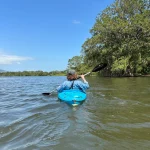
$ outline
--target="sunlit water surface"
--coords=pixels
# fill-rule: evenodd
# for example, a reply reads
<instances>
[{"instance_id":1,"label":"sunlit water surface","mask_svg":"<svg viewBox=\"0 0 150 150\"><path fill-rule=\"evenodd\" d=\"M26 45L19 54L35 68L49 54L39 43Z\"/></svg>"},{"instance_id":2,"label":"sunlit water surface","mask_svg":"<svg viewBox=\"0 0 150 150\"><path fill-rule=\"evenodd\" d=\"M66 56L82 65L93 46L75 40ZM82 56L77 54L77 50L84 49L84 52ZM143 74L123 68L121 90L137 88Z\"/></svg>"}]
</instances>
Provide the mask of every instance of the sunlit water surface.
<instances>
[{"instance_id":1,"label":"sunlit water surface","mask_svg":"<svg viewBox=\"0 0 150 150\"><path fill-rule=\"evenodd\" d=\"M72 107L58 100L56 91L50 96L44 96L40 93L49 92L56 88L61 83L65 80L65 77L53 77L0 77L0 150L79 150L150 150L150 77L126 78L108 78L88 77L90 88L87 92L87 99L83 104L77 107Z\"/></svg>"}]
</instances>

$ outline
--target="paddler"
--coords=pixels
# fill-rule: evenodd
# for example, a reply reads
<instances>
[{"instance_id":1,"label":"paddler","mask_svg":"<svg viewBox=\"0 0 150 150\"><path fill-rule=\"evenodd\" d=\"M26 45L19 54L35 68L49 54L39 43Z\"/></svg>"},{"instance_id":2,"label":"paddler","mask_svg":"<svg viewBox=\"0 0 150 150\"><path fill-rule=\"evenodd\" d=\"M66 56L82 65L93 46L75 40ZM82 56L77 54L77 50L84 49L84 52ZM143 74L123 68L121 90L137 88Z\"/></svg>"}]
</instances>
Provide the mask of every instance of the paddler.
<instances>
[{"instance_id":1,"label":"paddler","mask_svg":"<svg viewBox=\"0 0 150 150\"><path fill-rule=\"evenodd\" d=\"M89 85L84 76L85 75L80 75L78 76L75 70L69 70L67 73L67 80L62 83L57 89L57 92L62 92L63 90L67 90L72 89L79 90L85 93L86 91L89 87ZM77 79L81 78L82 80L82 81Z\"/></svg>"}]
</instances>

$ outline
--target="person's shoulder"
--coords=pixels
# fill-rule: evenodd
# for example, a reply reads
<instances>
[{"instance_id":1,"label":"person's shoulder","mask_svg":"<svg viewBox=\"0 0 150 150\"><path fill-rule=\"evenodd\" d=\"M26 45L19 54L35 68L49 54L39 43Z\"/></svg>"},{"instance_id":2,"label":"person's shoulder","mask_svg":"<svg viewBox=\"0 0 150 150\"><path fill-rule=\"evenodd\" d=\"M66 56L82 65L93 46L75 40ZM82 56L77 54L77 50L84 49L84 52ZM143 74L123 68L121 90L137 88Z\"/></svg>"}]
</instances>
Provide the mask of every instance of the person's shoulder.
<instances>
[{"instance_id":1,"label":"person's shoulder","mask_svg":"<svg viewBox=\"0 0 150 150\"><path fill-rule=\"evenodd\" d=\"M66 84L72 82L67 80L62 83Z\"/></svg>"},{"instance_id":2,"label":"person's shoulder","mask_svg":"<svg viewBox=\"0 0 150 150\"><path fill-rule=\"evenodd\" d=\"M62 83L68 83L70 81L67 80Z\"/></svg>"},{"instance_id":3,"label":"person's shoulder","mask_svg":"<svg viewBox=\"0 0 150 150\"><path fill-rule=\"evenodd\" d=\"M89 82L86 82L88 81L84 82L80 80L76 80L76 83L79 84L84 84Z\"/></svg>"},{"instance_id":4,"label":"person's shoulder","mask_svg":"<svg viewBox=\"0 0 150 150\"><path fill-rule=\"evenodd\" d=\"M79 80L75 80L75 83L81 83L83 82Z\"/></svg>"}]
</instances>

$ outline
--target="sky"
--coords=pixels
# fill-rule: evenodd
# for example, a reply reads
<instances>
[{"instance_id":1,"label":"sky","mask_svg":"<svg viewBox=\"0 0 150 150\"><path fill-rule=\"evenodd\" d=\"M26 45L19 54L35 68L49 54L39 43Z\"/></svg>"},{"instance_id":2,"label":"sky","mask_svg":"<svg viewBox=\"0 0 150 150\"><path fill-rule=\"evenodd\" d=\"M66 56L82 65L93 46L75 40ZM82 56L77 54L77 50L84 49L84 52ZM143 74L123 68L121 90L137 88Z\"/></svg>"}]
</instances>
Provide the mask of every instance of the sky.
<instances>
[{"instance_id":1,"label":"sky","mask_svg":"<svg viewBox=\"0 0 150 150\"><path fill-rule=\"evenodd\" d=\"M8 71L25 71L23 70L32 71L40 70L45 71L64 70L67 68L68 60L75 56L79 56L81 54L81 50L82 46L86 39L91 36L89 31L93 26L95 22L96 16L106 8L106 7L111 5L115 0L0 0L0 69Z\"/></svg>"}]
</instances>

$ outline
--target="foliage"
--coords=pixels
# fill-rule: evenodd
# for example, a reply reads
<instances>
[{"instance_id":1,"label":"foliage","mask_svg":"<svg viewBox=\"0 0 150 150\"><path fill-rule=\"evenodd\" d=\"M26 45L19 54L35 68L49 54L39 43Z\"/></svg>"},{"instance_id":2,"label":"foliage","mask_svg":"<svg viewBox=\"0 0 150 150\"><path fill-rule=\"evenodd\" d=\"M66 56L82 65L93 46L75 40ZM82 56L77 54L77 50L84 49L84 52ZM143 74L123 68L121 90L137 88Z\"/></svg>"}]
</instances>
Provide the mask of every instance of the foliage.
<instances>
[{"instance_id":1,"label":"foliage","mask_svg":"<svg viewBox=\"0 0 150 150\"><path fill-rule=\"evenodd\" d=\"M107 63L109 67L107 71L109 71L112 75L117 72L123 75L133 75L139 73L147 73L149 67L150 61L150 21L150 5L149 0L129 0L131 1L123 0L116 0L112 5L107 8L100 14L96 17L96 22L90 32L92 37L86 40L82 47L82 52L85 57L85 62L88 64L96 64L101 62L103 63Z\"/></svg>"},{"instance_id":2,"label":"foliage","mask_svg":"<svg viewBox=\"0 0 150 150\"><path fill-rule=\"evenodd\" d=\"M77 69L79 65L83 63L83 57L81 56L76 56L72 57L72 58L68 60L68 69L75 69L76 70Z\"/></svg>"},{"instance_id":3,"label":"foliage","mask_svg":"<svg viewBox=\"0 0 150 150\"><path fill-rule=\"evenodd\" d=\"M57 76L55 75L59 76L67 74L66 73L66 71L53 71L49 72L37 71L27 71L19 72L21 71L17 72L2 72L1 71L0 76Z\"/></svg>"},{"instance_id":4,"label":"foliage","mask_svg":"<svg viewBox=\"0 0 150 150\"><path fill-rule=\"evenodd\" d=\"M87 64L84 63L84 58L81 54L81 56L75 56L68 60L68 69L73 69L77 71L79 75L80 74L83 74L88 72L90 68Z\"/></svg>"}]
</instances>

